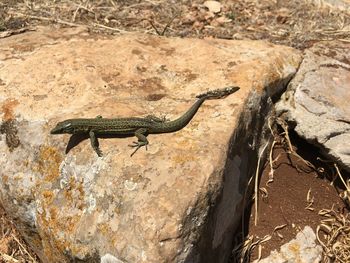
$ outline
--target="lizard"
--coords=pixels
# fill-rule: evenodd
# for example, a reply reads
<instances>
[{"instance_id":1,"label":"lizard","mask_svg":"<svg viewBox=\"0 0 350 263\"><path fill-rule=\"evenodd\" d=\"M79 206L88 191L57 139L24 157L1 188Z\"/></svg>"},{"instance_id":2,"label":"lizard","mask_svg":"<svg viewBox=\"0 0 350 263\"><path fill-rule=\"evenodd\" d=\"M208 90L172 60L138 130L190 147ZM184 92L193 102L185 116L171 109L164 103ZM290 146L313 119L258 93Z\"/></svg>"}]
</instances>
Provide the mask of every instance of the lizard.
<instances>
[{"instance_id":1,"label":"lizard","mask_svg":"<svg viewBox=\"0 0 350 263\"><path fill-rule=\"evenodd\" d=\"M149 143L146 136L149 134L172 133L182 129L189 123L205 100L218 99L223 98L239 90L240 88L236 86L231 86L220 89L212 90L195 96L197 99L194 103L183 115L176 119L171 121L151 115L144 117L105 118L98 116L95 118L84 118L68 119L57 123L56 127L51 130L50 134L88 134L90 138L90 142L93 149L100 158L102 156L102 152L99 147L98 136L107 135L130 136L135 136L138 140L129 146L136 149L131 153L132 157L141 147L145 146L146 150Z\"/></svg>"}]
</instances>

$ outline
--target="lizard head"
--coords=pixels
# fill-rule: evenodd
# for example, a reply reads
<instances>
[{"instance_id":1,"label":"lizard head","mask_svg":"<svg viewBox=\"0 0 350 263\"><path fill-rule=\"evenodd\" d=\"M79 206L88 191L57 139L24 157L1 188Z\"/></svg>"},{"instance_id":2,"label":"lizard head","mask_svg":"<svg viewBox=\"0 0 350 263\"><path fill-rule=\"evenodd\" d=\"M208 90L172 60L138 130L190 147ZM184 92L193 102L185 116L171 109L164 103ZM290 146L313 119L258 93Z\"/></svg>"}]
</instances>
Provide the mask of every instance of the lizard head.
<instances>
[{"instance_id":1,"label":"lizard head","mask_svg":"<svg viewBox=\"0 0 350 263\"><path fill-rule=\"evenodd\" d=\"M66 133L71 134L74 132L74 128L70 120L67 120L57 123L56 127L52 129L50 133L53 134L62 134Z\"/></svg>"}]
</instances>

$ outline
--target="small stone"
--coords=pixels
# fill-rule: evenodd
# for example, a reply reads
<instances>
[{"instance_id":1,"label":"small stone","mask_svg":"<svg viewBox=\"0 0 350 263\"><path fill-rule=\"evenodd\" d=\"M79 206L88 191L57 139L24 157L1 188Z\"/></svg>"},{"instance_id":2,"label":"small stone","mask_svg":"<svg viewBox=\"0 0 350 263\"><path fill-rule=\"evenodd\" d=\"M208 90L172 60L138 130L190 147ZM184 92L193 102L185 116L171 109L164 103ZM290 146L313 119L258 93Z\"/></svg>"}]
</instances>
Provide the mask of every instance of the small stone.
<instances>
[{"instance_id":1,"label":"small stone","mask_svg":"<svg viewBox=\"0 0 350 263\"><path fill-rule=\"evenodd\" d=\"M297 234L296 238L285 244L281 248L279 253L275 250L271 252L270 256L259 261L259 263L271 263L290 262L309 263L311 262L316 263L321 262L322 256L322 247L316 244L316 236L313 230L309 226L305 226L304 230ZM254 263L258 263L257 259Z\"/></svg>"},{"instance_id":2,"label":"small stone","mask_svg":"<svg viewBox=\"0 0 350 263\"><path fill-rule=\"evenodd\" d=\"M215 17L215 14L212 12L208 11L208 13L207 11L204 17L206 20L210 19Z\"/></svg>"},{"instance_id":3,"label":"small stone","mask_svg":"<svg viewBox=\"0 0 350 263\"><path fill-rule=\"evenodd\" d=\"M223 17L219 17L215 19L218 23L218 24L223 25L223 24L231 22L232 20L226 17L222 16Z\"/></svg>"},{"instance_id":4,"label":"small stone","mask_svg":"<svg viewBox=\"0 0 350 263\"><path fill-rule=\"evenodd\" d=\"M208 8L210 12L215 13L219 13L221 11L221 7L222 7L221 3L217 1L205 1L203 5Z\"/></svg>"}]
</instances>

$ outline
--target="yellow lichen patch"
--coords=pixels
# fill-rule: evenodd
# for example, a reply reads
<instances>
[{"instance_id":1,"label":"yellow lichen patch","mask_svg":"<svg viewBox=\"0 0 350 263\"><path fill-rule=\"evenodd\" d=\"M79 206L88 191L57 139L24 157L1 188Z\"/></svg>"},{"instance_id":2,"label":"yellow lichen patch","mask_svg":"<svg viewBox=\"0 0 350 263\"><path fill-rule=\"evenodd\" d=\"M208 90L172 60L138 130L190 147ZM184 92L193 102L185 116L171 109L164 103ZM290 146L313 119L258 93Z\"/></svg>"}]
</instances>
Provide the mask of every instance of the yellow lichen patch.
<instances>
[{"instance_id":1,"label":"yellow lichen patch","mask_svg":"<svg viewBox=\"0 0 350 263\"><path fill-rule=\"evenodd\" d=\"M190 154L186 154L187 153L183 154L178 154L173 157L172 160L177 166L177 164L181 165L187 162L191 161L195 161L196 159L196 157Z\"/></svg>"},{"instance_id":2,"label":"yellow lichen patch","mask_svg":"<svg viewBox=\"0 0 350 263\"><path fill-rule=\"evenodd\" d=\"M179 164L181 165L187 162L196 160L196 156L190 153L196 152L198 149L198 147L190 142L184 140L177 143L176 148L183 149L189 149L186 151L179 151L180 154L177 154L173 156L172 160L176 165Z\"/></svg>"},{"instance_id":3,"label":"yellow lichen patch","mask_svg":"<svg viewBox=\"0 0 350 263\"><path fill-rule=\"evenodd\" d=\"M51 242L50 236L49 234L45 234L44 237L41 233L42 240L41 243L43 248L42 251L42 252L47 260L47 262L66 262L62 256L63 252L59 250L59 248L54 246L53 242Z\"/></svg>"},{"instance_id":4,"label":"yellow lichen patch","mask_svg":"<svg viewBox=\"0 0 350 263\"><path fill-rule=\"evenodd\" d=\"M300 254L300 245L296 243L293 243L289 245L289 249L294 253L296 254Z\"/></svg>"},{"instance_id":5,"label":"yellow lichen patch","mask_svg":"<svg viewBox=\"0 0 350 263\"><path fill-rule=\"evenodd\" d=\"M98 224L97 228L98 228L102 235L106 236L107 234L112 233L112 231L110 227L107 223L100 223L102 224Z\"/></svg>"},{"instance_id":6,"label":"yellow lichen patch","mask_svg":"<svg viewBox=\"0 0 350 263\"><path fill-rule=\"evenodd\" d=\"M42 193L43 199L44 197L44 201L47 205L51 204L54 198L54 196L53 192L48 190L44 190Z\"/></svg>"},{"instance_id":7,"label":"yellow lichen patch","mask_svg":"<svg viewBox=\"0 0 350 263\"><path fill-rule=\"evenodd\" d=\"M74 232L74 231L78 225L78 224L80 220L80 216L71 216L73 217L69 217L65 218L65 223L62 224L62 227L64 227L64 229L70 233Z\"/></svg>"},{"instance_id":8,"label":"yellow lichen patch","mask_svg":"<svg viewBox=\"0 0 350 263\"><path fill-rule=\"evenodd\" d=\"M50 263L51 262L64 262L62 255L66 248L69 248L71 245L71 243L61 235L64 231L62 230L71 230L71 228L68 228L72 222L71 217L63 218L59 218L59 212L56 207L52 207L48 209L49 215L44 210L42 214L38 214L38 220L41 226L40 229L40 235L42 239L43 252Z\"/></svg>"},{"instance_id":9,"label":"yellow lichen patch","mask_svg":"<svg viewBox=\"0 0 350 263\"><path fill-rule=\"evenodd\" d=\"M39 219L41 222L41 226L42 231L46 230L47 232L40 234L43 238L43 243L45 243L45 237L49 240L47 245L48 247L48 251L57 249L62 252L68 247L70 247L73 245L64 237L62 237L62 233L66 233L69 236L73 234L79 224L80 216L74 216L60 217L59 211L56 207L52 207L48 209L50 217L48 217L45 211L40 215Z\"/></svg>"},{"instance_id":10,"label":"yellow lichen patch","mask_svg":"<svg viewBox=\"0 0 350 263\"><path fill-rule=\"evenodd\" d=\"M57 215L58 213L56 208L52 207L49 209L51 220L55 220L53 221L57 220Z\"/></svg>"},{"instance_id":11,"label":"yellow lichen patch","mask_svg":"<svg viewBox=\"0 0 350 263\"><path fill-rule=\"evenodd\" d=\"M6 175L2 175L2 179L4 184L7 184L8 182L8 178L10 178Z\"/></svg>"},{"instance_id":12,"label":"yellow lichen patch","mask_svg":"<svg viewBox=\"0 0 350 263\"><path fill-rule=\"evenodd\" d=\"M67 205L76 207L81 210L86 207L86 205L84 201L85 195L85 193L83 187L83 183L82 181L78 182L74 177L70 177L68 184L63 193L67 201Z\"/></svg>"},{"instance_id":13,"label":"yellow lichen patch","mask_svg":"<svg viewBox=\"0 0 350 263\"><path fill-rule=\"evenodd\" d=\"M73 255L87 255L91 253L91 249L88 245L84 245L80 244L78 245L72 244L70 247L70 249Z\"/></svg>"},{"instance_id":14,"label":"yellow lichen patch","mask_svg":"<svg viewBox=\"0 0 350 263\"><path fill-rule=\"evenodd\" d=\"M55 148L47 146L42 146L40 149L38 161L38 172L39 172L44 176L44 180L49 182L53 181L59 177L59 168L60 164L62 161L62 157L61 155Z\"/></svg>"}]
</instances>

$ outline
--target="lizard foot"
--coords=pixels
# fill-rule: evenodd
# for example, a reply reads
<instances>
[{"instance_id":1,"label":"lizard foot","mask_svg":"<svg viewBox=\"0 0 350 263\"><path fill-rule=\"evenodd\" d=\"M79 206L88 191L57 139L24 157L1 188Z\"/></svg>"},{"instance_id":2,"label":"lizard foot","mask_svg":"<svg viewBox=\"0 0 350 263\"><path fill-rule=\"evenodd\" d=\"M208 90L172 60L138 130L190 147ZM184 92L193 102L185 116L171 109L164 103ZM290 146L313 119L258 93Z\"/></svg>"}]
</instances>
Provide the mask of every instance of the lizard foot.
<instances>
[{"instance_id":1,"label":"lizard foot","mask_svg":"<svg viewBox=\"0 0 350 263\"><path fill-rule=\"evenodd\" d=\"M127 146L134 148L136 148L132 153L130 156L131 158L141 147L145 146L146 150L148 150L147 146L148 144L148 142L138 141L137 142L135 141L134 140L133 144Z\"/></svg>"},{"instance_id":2,"label":"lizard foot","mask_svg":"<svg viewBox=\"0 0 350 263\"><path fill-rule=\"evenodd\" d=\"M102 151L98 148L96 149L95 150L96 154L97 152L98 157L102 157L103 155Z\"/></svg>"}]
</instances>

